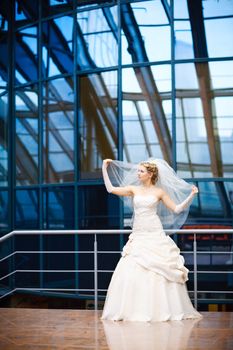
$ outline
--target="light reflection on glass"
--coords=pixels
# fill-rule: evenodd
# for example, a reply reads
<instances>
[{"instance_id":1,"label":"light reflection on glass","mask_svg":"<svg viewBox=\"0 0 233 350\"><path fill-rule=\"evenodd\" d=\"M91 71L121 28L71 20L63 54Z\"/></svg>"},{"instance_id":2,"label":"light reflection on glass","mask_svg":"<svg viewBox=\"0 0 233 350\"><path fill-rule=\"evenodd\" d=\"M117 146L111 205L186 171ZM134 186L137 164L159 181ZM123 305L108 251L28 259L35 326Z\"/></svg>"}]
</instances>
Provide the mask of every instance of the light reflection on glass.
<instances>
[{"instance_id":1,"label":"light reflection on glass","mask_svg":"<svg viewBox=\"0 0 233 350\"><path fill-rule=\"evenodd\" d=\"M207 43L209 57L216 57L233 56L233 42L232 38L233 26L233 18L222 18L224 19L205 20L205 27ZM233 16L233 10L232 13Z\"/></svg>"},{"instance_id":2,"label":"light reflection on glass","mask_svg":"<svg viewBox=\"0 0 233 350\"><path fill-rule=\"evenodd\" d=\"M16 116L16 185L25 185L38 183L38 93L36 88L28 88L26 89L21 89L17 90L15 98Z\"/></svg>"},{"instance_id":3,"label":"light reflection on glass","mask_svg":"<svg viewBox=\"0 0 233 350\"><path fill-rule=\"evenodd\" d=\"M37 28L35 25L34 27L30 27L22 30L16 33L15 59L16 67L17 68L15 76L16 80L15 83L22 83L26 82L35 81L38 79L38 62L37 39Z\"/></svg>"},{"instance_id":4,"label":"light reflection on glass","mask_svg":"<svg viewBox=\"0 0 233 350\"><path fill-rule=\"evenodd\" d=\"M52 80L44 84L44 135L43 133L44 141L44 167L45 165L44 181L49 183L66 182L74 181L74 109L73 82L71 78L67 77L68 78Z\"/></svg>"},{"instance_id":5,"label":"light reflection on glass","mask_svg":"<svg viewBox=\"0 0 233 350\"><path fill-rule=\"evenodd\" d=\"M142 69L138 68L134 70L132 69L123 69L123 117L124 151L124 159L131 162L137 162L152 156L166 158L167 154L163 154L160 144L160 138L169 139L171 130L171 73L169 65L157 65L153 67L146 67ZM153 85L154 93L150 95L149 92ZM161 123L156 122L159 118L163 119ZM170 151L170 146L168 142L167 147ZM143 84L145 78L149 79Z\"/></svg>"},{"instance_id":6,"label":"light reflection on glass","mask_svg":"<svg viewBox=\"0 0 233 350\"><path fill-rule=\"evenodd\" d=\"M117 105L116 101L117 83L117 71L109 72L96 75L94 74L80 77L80 107L79 123L80 143L79 141L81 162L80 164L81 170L80 175L82 179L91 178L98 178L102 176L101 171L102 159L107 158L115 159L117 156ZM109 93L111 90L112 96Z\"/></svg>"},{"instance_id":7,"label":"light reflection on glass","mask_svg":"<svg viewBox=\"0 0 233 350\"><path fill-rule=\"evenodd\" d=\"M65 16L63 17L45 22L42 23L43 41L42 53L43 63L43 68L42 72L44 76L53 76L59 74L69 73L72 74L73 72L73 45L71 40L73 33L73 20L72 16Z\"/></svg>"},{"instance_id":8,"label":"light reflection on glass","mask_svg":"<svg viewBox=\"0 0 233 350\"><path fill-rule=\"evenodd\" d=\"M118 62L117 31L117 24L116 20L117 16L117 7L107 7L103 9L97 9L87 12L81 12L77 14L77 23L78 27L77 40L77 48L78 52L77 61L78 66L82 68L90 68L89 65L94 65L98 67L116 66Z\"/></svg>"}]
</instances>

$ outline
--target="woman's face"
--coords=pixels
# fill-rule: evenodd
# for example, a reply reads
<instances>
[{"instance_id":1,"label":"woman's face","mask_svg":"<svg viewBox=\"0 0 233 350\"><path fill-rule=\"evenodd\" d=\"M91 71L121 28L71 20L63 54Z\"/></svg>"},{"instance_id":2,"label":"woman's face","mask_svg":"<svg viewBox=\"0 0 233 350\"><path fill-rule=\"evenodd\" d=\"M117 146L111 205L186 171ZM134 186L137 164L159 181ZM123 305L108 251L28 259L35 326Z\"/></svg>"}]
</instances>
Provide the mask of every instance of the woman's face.
<instances>
[{"instance_id":1,"label":"woman's face","mask_svg":"<svg viewBox=\"0 0 233 350\"><path fill-rule=\"evenodd\" d=\"M150 174L144 166L140 165L138 168L138 177L140 181L141 182L143 183L147 182L151 179L151 175Z\"/></svg>"}]
</instances>

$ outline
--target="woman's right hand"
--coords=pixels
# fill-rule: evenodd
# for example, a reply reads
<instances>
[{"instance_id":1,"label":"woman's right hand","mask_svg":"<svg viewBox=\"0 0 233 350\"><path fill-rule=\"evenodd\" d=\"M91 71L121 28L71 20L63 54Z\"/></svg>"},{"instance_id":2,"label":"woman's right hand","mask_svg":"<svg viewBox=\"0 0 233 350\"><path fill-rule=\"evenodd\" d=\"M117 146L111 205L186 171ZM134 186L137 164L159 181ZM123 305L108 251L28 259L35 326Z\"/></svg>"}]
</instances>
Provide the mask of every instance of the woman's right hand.
<instances>
[{"instance_id":1,"label":"woman's right hand","mask_svg":"<svg viewBox=\"0 0 233 350\"><path fill-rule=\"evenodd\" d=\"M112 162L112 159L104 159L103 162L104 165L107 169L108 165Z\"/></svg>"}]
</instances>

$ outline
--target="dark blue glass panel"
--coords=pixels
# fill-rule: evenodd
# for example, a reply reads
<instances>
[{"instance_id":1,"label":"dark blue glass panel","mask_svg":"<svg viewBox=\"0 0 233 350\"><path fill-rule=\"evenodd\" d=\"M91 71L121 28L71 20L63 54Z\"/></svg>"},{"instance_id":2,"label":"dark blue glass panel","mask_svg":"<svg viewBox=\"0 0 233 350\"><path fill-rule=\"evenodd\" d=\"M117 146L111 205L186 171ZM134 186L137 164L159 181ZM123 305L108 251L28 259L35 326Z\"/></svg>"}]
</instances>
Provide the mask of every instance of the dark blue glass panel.
<instances>
[{"instance_id":1,"label":"dark blue glass panel","mask_svg":"<svg viewBox=\"0 0 233 350\"><path fill-rule=\"evenodd\" d=\"M8 130L8 125L7 121L8 113L8 95L6 94L1 96L0 97L0 186L6 186L8 183L8 134L7 136Z\"/></svg>"},{"instance_id":2,"label":"dark blue glass panel","mask_svg":"<svg viewBox=\"0 0 233 350\"><path fill-rule=\"evenodd\" d=\"M39 217L38 198L38 194L36 190L17 190L16 192L16 196L15 219L15 223L16 229L38 229L39 223Z\"/></svg>"},{"instance_id":3,"label":"dark blue glass panel","mask_svg":"<svg viewBox=\"0 0 233 350\"><path fill-rule=\"evenodd\" d=\"M15 84L21 84L26 83L32 81L36 81L38 78L38 58L37 43L38 33L37 26L33 26L22 30L16 33L15 56Z\"/></svg>"},{"instance_id":4,"label":"dark blue glass panel","mask_svg":"<svg viewBox=\"0 0 233 350\"><path fill-rule=\"evenodd\" d=\"M59 188L57 187L53 189L45 190L43 195L44 205L44 229L74 229L75 214L74 205L74 187ZM60 270L58 269L67 270L75 270L75 254L65 254L61 253L59 254L44 254L43 259L43 269L51 269ZM71 251L75 250L75 239L74 235L67 235L48 236L43 236L43 249L46 251ZM56 288L60 287L71 288L74 280L74 273L45 273L43 279L44 286L52 288Z\"/></svg>"},{"instance_id":5,"label":"dark blue glass panel","mask_svg":"<svg viewBox=\"0 0 233 350\"><path fill-rule=\"evenodd\" d=\"M38 20L39 11L39 7L38 4L39 4L38 0L28 1L15 0L15 19L17 27L19 27L34 21Z\"/></svg>"},{"instance_id":6,"label":"dark blue glass panel","mask_svg":"<svg viewBox=\"0 0 233 350\"><path fill-rule=\"evenodd\" d=\"M86 186L79 189L78 195L79 201L78 210L79 216L79 229L112 229L120 227L119 212L119 200L117 196L111 195L108 194L104 186ZM98 250L120 250L120 234L106 234L98 235L97 237L98 246ZM98 254L99 264L99 268L108 269L114 268L119 258L119 254ZM94 235L80 235L78 239L78 244L79 250L89 250L93 251L94 247ZM90 258L89 254L80 254L79 259L79 264L80 268L93 269L93 256ZM99 274L99 282L102 286L107 287L109 276L105 276L105 274ZM79 282L80 288L86 288L87 282L85 275L79 274Z\"/></svg>"},{"instance_id":7,"label":"dark blue glass panel","mask_svg":"<svg viewBox=\"0 0 233 350\"><path fill-rule=\"evenodd\" d=\"M23 229L27 230L32 229L38 229L39 227L39 219L38 196L38 192L35 190L31 190L27 189L29 190L17 190L16 193L16 208L15 206L16 216L15 221L16 229Z\"/></svg>"},{"instance_id":8,"label":"dark blue glass panel","mask_svg":"<svg viewBox=\"0 0 233 350\"><path fill-rule=\"evenodd\" d=\"M87 186L83 187L80 187L78 196L79 198L79 229L111 229L119 227L119 200L117 196L111 195L108 194L104 186Z\"/></svg>"},{"instance_id":9,"label":"dark blue glass panel","mask_svg":"<svg viewBox=\"0 0 233 350\"><path fill-rule=\"evenodd\" d=\"M8 41L9 43L8 34L8 21L6 17L2 15L1 10L0 12L0 25L1 29L0 50L1 53L0 58L0 95L4 90L5 88L9 78L7 69L9 60L8 49ZM4 7L6 12L6 0L4 5L1 1L0 6Z\"/></svg>"},{"instance_id":10,"label":"dark blue glass panel","mask_svg":"<svg viewBox=\"0 0 233 350\"><path fill-rule=\"evenodd\" d=\"M8 231L9 225L9 210L8 195L8 191L2 190L1 188L0 193L0 233L4 234L5 233Z\"/></svg>"},{"instance_id":11,"label":"dark blue glass panel","mask_svg":"<svg viewBox=\"0 0 233 350\"><path fill-rule=\"evenodd\" d=\"M67 11L68 11L72 10L74 1L66 0L48 0L46 1L41 1L42 11L42 16L45 17L52 15L59 14L63 14Z\"/></svg>"},{"instance_id":12,"label":"dark blue glass panel","mask_svg":"<svg viewBox=\"0 0 233 350\"><path fill-rule=\"evenodd\" d=\"M65 187L61 188L57 187L53 189L45 190L43 195L44 203L44 229L74 229L74 212L75 214L74 205L74 187Z\"/></svg>"}]
</instances>

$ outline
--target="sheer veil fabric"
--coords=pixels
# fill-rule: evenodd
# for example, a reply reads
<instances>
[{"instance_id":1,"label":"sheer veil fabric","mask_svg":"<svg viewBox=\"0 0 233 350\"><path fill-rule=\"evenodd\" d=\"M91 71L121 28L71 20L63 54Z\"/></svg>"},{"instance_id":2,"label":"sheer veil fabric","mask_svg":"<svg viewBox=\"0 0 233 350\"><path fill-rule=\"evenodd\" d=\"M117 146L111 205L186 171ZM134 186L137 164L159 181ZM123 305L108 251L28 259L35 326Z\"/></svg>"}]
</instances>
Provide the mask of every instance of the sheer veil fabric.
<instances>
[{"instance_id":1,"label":"sheer veil fabric","mask_svg":"<svg viewBox=\"0 0 233 350\"><path fill-rule=\"evenodd\" d=\"M158 169L158 180L155 185L157 187L163 189L176 204L183 202L188 196L191 193L192 185L188 183L179 177L175 172L168 164L167 162L162 159L149 158L146 162L155 163ZM111 183L115 186L119 186L140 185L137 174L139 164L135 164L129 163L122 161L118 161L114 160L109 164L108 168L108 172ZM164 229L171 229L175 231L183 225L187 218L189 210L189 205L181 213L177 214L166 208L163 203L159 203L157 209L157 213L160 219ZM126 201L127 205L132 206L131 198L127 198ZM121 197L124 201L125 199Z\"/></svg>"}]
</instances>

